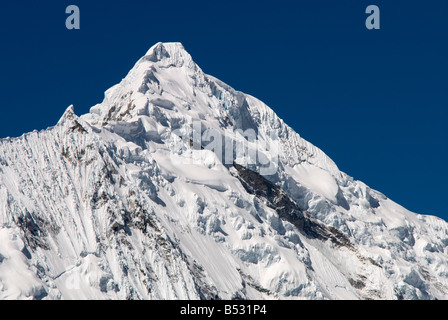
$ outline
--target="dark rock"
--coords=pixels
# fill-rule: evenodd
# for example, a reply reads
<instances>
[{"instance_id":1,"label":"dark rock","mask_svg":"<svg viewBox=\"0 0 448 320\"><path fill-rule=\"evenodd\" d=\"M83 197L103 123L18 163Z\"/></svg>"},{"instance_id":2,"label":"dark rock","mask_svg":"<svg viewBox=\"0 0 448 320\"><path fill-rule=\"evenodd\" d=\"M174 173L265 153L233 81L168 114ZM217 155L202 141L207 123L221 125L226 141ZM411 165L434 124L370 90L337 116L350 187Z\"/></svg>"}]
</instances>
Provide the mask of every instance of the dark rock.
<instances>
[{"instance_id":1,"label":"dark rock","mask_svg":"<svg viewBox=\"0 0 448 320\"><path fill-rule=\"evenodd\" d=\"M339 230L331 226L327 226L311 217L308 213L295 202L279 187L269 181L258 173L235 163L233 164L238 173L238 178L248 193L255 195L266 202L269 207L275 210L281 219L291 223L303 234L309 238L314 239L318 239L324 241L331 240L336 246L344 246L353 249L353 245L348 238Z\"/></svg>"}]
</instances>

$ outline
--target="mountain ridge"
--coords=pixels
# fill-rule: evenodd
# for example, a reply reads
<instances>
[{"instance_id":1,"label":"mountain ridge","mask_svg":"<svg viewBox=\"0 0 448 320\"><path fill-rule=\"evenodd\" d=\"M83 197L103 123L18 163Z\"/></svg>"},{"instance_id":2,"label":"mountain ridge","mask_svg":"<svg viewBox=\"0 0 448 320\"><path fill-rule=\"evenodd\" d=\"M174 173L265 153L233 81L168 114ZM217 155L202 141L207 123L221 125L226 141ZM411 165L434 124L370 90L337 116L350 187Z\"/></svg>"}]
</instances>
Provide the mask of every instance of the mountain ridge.
<instances>
[{"instance_id":1,"label":"mountain ridge","mask_svg":"<svg viewBox=\"0 0 448 320\"><path fill-rule=\"evenodd\" d=\"M335 163L321 150L302 138L261 101L236 90L219 80L204 73L180 43L156 43L135 65L121 82L106 91L103 102L92 107L90 113L77 117L72 106L67 108L57 125L39 132L35 131L18 138L0 140L0 239L0 299L308 299L446 299L448 295L448 224L440 218L412 213L363 183L340 171Z\"/></svg>"}]
</instances>

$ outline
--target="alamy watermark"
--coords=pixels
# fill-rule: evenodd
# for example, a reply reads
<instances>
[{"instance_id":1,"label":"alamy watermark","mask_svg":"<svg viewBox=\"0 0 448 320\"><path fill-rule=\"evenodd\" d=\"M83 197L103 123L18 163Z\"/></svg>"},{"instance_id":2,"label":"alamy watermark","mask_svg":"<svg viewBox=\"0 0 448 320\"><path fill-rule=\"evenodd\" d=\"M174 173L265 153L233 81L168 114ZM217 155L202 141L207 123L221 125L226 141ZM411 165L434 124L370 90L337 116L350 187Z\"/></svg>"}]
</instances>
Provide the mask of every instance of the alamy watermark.
<instances>
[{"instance_id":1,"label":"alamy watermark","mask_svg":"<svg viewBox=\"0 0 448 320\"><path fill-rule=\"evenodd\" d=\"M380 29L380 10L378 6L374 5L369 5L366 9L365 14L370 14L367 18L365 24L367 29L371 30L374 29Z\"/></svg>"},{"instance_id":2,"label":"alamy watermark","mask_svg":"<svg viewBox=\"0 0 448 320\"><path fill-rule=\"evenodd\" d=\"M65 13L70 15L66 18L65 25L68 30L80 30L80 8L76 5L68 5L66 9ZM370 15L366 18L365 24L366 28L370 30L375 29L380 29L380 10L378 6L374 5L370 5L366 7L365 13Z\"/></svg>"},{"instance_id":3,"label":"alamy watermark","mask_svg":"<svg viewBox=\"0 0 448 320\"><path fill-rule=\"evenodd\" d=\"M191 125L180 128L172 131L170 145L171 155L171 161L175 164L179 165L186 164L194 164L207 165L210 160L210 153L205 151L210 151L214 153L219 162L225 165L232 165L235 163L251 168L255 169L262 175L272 175L277 173L279 152L278 148L279 142L278 134L276 130L271 130L262 140L254 129L241 130L241 129L221 131L213 128L203 128L201 121L193 121Z\"/></svg>"},{"instance_id":4,"label":"alamy watermark","mask_svg":"<svg viewBox=\"0 0 448 320\"><path fill-rule=\"evenodd\" d=\"M65 25L68 30L74 30L72 29L79 30L80 28L80 10L78 6L74 5L68 5L66 9L65 13L70 15L66 18Z\"/></svg>"},{"instance_id":5,"label":"alamy watermark","mask_svg":"<svg viewBox=\"0 0 448 320\"><path fill-rule=\"evenodd\" d=\"M80 30L80 8L76 5L68 5L66 9L65 13L70 15L66 18L65 25L68 30ZM370 15L366 18L365 24L366 28L370 30L375 29L380 29L380 11L378 6L374 5L370 5L366 7L365 13Z\"/></svg>"}]
</instances>

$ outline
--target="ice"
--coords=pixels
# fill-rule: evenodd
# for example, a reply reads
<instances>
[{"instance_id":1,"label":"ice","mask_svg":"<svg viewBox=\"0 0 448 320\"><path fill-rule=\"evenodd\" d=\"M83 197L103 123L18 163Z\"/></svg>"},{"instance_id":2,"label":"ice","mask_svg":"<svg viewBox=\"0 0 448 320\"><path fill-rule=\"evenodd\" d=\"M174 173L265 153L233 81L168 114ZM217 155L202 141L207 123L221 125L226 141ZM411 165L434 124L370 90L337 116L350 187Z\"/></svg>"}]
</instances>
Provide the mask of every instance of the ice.
<instances>
[{"instance_id":1,"label":"ice","mask_svg":"<svg viewBox=\"0 0 448 320\"><path fill-rule=\"evenodd\" d=\"M17 230L6 228L2 228L0 231L0 254L1 258L0 267L0 300L35 299L42 299L46 294L44 285L33 271L26 257L23 253L25 245L21 239L17 235Z\"/></svg>"},{"instance_id":2,"label":"ice","mask_svg":"<svg viewBox=\"0 0 448 320\"><path fill-rule=\"evenodd\" d=\"M448 224L439 218L414 214L361 182L340 171L335 163L320 149L304 139L275 114L272 109L256 98L238 91L219 80L204 73L180 43L156 43L119 83L105 92L104 100L91 108L90 112L78 117L73 106L69 107L55 126L42 131L27 133L18 138L0 140L0 299L379 299L448 299ZM224 137L222 147L213 149L204 144L203 133ZM243 183L235 164L244 164L254 181ZM240 147L248 153L224 155L225 143L230 143L232 153ZM267 161L272 163L273 173L265 174L261 170Z\"/></svg>"}]
</instances>

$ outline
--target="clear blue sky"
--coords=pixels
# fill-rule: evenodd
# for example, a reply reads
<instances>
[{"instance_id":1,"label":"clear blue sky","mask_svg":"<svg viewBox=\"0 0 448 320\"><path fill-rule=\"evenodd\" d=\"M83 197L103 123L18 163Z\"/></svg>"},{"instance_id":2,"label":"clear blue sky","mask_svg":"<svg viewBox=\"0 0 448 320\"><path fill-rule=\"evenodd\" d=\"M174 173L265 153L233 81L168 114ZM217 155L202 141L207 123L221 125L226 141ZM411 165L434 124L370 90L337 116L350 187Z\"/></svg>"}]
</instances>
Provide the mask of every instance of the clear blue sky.
<instances>
[{"instance_id":1,"label":"clear blue sky","mask_svg":"<svg viewBox=\"0 0 448 320\"><path fill-rule=\"evenodd\" d=\"M0 137L17 136L35 129L41 130L55 124L67 106L74 103L76 114L87 113L90 107L102 101L104 91L121 80L140 57L155 43L161 41L180 41L205 72L223 80L236 89L254 95L266 103L303 137L322 149L337 163L341 170L360 180L411 210L419 213L438 215L448 221L447 197L448 115L448 0L406 1L395 0L281 1L211 1L83 1L66 1L37 1L3 2L0 8L0 68L1 72L0 93L1 98ZM81 29L68 31L65 26L65 8L71 4L79 5L81 13ZM365 8L372 3L381 9L381 30L367 30L365 26Z\"/></svg>"}]
</instances>

